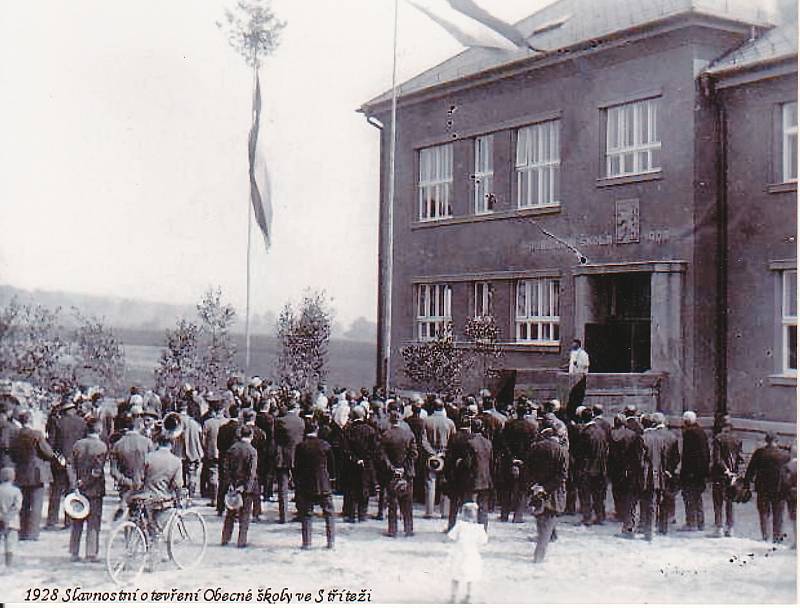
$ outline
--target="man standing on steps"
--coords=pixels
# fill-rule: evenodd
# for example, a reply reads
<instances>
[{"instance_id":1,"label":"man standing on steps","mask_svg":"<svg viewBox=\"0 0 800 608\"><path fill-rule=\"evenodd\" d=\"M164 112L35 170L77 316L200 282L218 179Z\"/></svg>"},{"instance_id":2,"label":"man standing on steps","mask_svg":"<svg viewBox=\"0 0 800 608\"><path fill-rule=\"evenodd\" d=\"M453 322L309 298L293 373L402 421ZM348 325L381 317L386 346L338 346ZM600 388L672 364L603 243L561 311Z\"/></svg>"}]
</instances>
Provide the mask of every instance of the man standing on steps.
<instances>
[{"instance_id":1,"label":"man standing on steps","mask_svg":"<svg viewBox=\"0 0 800 608\"><path fill-rule=\"evenodd\" d=\"M590 363L589 355L582 347L581 340L577 339L573 340L570 352L568 370L570 381L570 389L567 407L567 413L570 418L573 417L577 408L582 405L585 397L587 377L589 371Z\"/></svg>"},{"instance_id":2,"label":"man standing on steps","mask_svg":"<svg viewBox=\"0 0 800 608\"><path fill-rule=\"evenodd\" d=\"M335 544L335 526L330 471L335 470L332 447L318 436L318 425L311 417L305 421L305 438L296 448L294 456L294 474L296 501L301 522L302 542L302 550L310 549L312 544L312 518L315 505L321 505L326 526L327 549L333 549Z\"/></svg>"}]
</instances>

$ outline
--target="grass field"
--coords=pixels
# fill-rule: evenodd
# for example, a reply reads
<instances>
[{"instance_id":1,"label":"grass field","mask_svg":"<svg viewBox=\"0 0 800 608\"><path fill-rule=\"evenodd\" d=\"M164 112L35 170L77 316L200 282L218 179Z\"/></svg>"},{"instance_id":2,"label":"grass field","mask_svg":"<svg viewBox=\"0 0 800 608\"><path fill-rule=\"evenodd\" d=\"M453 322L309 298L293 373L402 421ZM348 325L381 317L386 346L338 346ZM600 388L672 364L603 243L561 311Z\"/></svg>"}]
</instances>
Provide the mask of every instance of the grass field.
<instances>
[{"instance_id":1,"label":"grass field","mask_svg":"<svg viewBox=\"0 0 800 608\"><path fill-rule=\"evenodd\" d=\"M376 348L375 344L343 340L333 340L330 345L328 367L329 373L327 381L331 388L337 385L351 387L370 387L374 384ZM125 385L151 386L153 382L153 371L157 364L165 343L164 331L118 330L117 334L122 339L126 357ZM274 363L278 349L276 339L270 336L258 335L251 338L251 368L248 372L268 378L273 376ZM234 338L237 350L237 366L244 368L244 336L236 335Z\"/></svg>"}]
</instances>

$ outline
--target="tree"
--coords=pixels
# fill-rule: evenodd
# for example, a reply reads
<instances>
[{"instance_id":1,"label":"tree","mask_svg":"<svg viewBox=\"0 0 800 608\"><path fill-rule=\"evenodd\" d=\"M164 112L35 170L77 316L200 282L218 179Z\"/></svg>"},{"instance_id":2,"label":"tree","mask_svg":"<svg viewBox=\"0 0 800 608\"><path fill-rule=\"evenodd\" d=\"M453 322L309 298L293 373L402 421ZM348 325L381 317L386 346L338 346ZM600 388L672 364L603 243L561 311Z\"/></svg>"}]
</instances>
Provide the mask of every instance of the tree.
<instances>
[{"instance_id":1,"label":"tree","mask_svg":"<svg viewBox=\"0 0 800 608\"><path fill-rule=\"evenodd\" d=\"M464 334L471 343L470 345L473 357L477 360L483 386L487 386L490 379L498 376L498 371L492 368L492 364L500 360L504 354L503 350L499 343L500 331L494 318L488 315L466 319Z\"/></svg>"},{"instance_id":2,"label":"tree","mask_svg":"<svg viewBox=\"0 0 800 608\"><path fill-rule=\"evenodd\" d=\"M269 0L239 0L233 10L225 9L224 22L216 22L219 28L225 30L230 46L243 57L247 65L257 70L263 58L270 55L278 47L280 34L286 24L278 19L272 11Z\"/></svg>"},{"instance_id":3,"label":"tree","mask_svg":"<svg viewBox=\"0 0 800 608\"><path fill-rule=\"evenodd\" d=\"M314 291L308 290L304 295L299 308L296 312L290 303L286 303L281 311L276 324L276 334L280 347L275 366L277 375L280 383L301 390L308 390L326 378L327 370L328 349L333 321L333 312L330 308L324 291Z\"/></svg>"},{"instance_id":4,"label":"tree","mask_svg":"<svg viewBox=\"0 0 800 608\"><path fill-rule=\"evenodd\" d=\"M454 339L452 322L448 322L444 329L439 332L433 340L409 344L400 349L404 364L403 371L406 376L426 392L460 394L462 386L463 373L469 362L468 353L456 346Z\"/></svg>"},{"instance_id":5,"label":"tree","mask_svg":"<svg viewBox=\"0 0 800 608\"><path fill-rule=\"evenodd\" d=\"M200 374L200 360L198 348L198 339L200 330L198 325L184 319L179 319L176 328L171 330L166 330L166 347L161 354L158 368L154 370L155 382L155 388L159 392L170 396L174 399L178 394L182 385L187 382L193 385L197 384Z\"/></svg>"},{"instance_id":6,"label":"tree","mask_svg":"<svg viewBox=\"0 0 800 608\"><path fill-rule=\"evenodd\" d=\"M229 304L223 304L221 288L210 289L206 292L201 303L196 306L201 321L198 347L200 354L200 370L201 376L197 381L197 386L203 390L224 386L229 376L236 371L234 360L236 349L230 334L230 330L235 318L235 309Z\"/></svg>"},{"instance_id":7,"label":"tree","mask_svg":"<svg viewBox=\"0 0 800 608\"><path fill-rule=\"evenodd\" d=\"M77 308L73 308L73 312L78 324L72 335L71 352L74 358L74 365L75 369L72 376L82 384L92 385L96 384L117 391L121 386L125 370L125 356L121 341L116 337L111 329L105 325L104 321L92 316L84 316Z\"/></svg>"},{"instance_id":8,"label":"tree","mask_svg":"<svg viewBox=\"0 0 800 608\"><path fill-rule=\"evenodd\" d=\"M62 329L58 323L59 309L52 310L37 304L21 304L15 296L0 313L0 373L20 380L24 380L41 387L48 386L65 372L58 367L60 362L67 352L68 345L61 335Z\"/></svg>"}]
</instances>

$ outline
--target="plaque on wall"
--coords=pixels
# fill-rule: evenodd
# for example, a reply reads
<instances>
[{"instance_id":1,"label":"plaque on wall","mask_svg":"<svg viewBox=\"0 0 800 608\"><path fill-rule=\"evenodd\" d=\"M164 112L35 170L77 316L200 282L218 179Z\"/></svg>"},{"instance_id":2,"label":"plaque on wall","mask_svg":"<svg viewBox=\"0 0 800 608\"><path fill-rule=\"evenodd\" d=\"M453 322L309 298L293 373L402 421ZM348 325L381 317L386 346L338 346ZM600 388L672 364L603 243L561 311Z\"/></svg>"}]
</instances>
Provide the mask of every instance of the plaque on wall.
<instances>
[{"instance_id":1,"label":"plaque on wall","mask_svg":"<svg viewBox=\"0 0 800 608\"><path fill-rule=\"evenodd\" d=\"M626 199L616 201L615 230L615 241L617 244L638 243L640 239L639 199Z\"/></svg>"}]
</instances>

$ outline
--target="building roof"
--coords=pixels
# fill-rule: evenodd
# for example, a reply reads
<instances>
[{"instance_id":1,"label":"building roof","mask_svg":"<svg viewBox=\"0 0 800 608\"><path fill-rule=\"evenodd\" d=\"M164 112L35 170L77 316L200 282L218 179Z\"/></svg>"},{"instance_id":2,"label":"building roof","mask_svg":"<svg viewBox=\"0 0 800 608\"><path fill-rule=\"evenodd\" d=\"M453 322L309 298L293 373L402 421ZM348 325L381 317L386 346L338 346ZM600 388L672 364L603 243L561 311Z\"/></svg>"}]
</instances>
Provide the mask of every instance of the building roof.
<instances>
[{"instance_id":1,"label":"building roof","mask_svg":"<svg viewBox=\"0 0 800 608\"><path fill-rule=\"evenodd\" d=\"M735 70L753 68L797 55L798 49L798 22L794 19L788 23L782 24L768 31L756 39L748 41L741 46L715 61L704 71L708 74L715 75Z\"/></svg>"},{"instance_id":2,"label":"building roof","mask_svg":"<svg viewBox=\"0 0 800 608\"><path fill-rule=\"evenodd\" d=\"M534 46L548 51L565 50L584 42L589 43L602 38L683 14L691 13L712 16L746 24L767 27L774 23L773 13L764 7L764 3L751 0L558 0L515 24ZM509 51L500 49L472 47L399 85L398 92L399 97L419 92L517 62L543 57L550 54L524 50ZM363 109L391 100L390 90L366 103Z\"/></svg>"}]
</instances>

